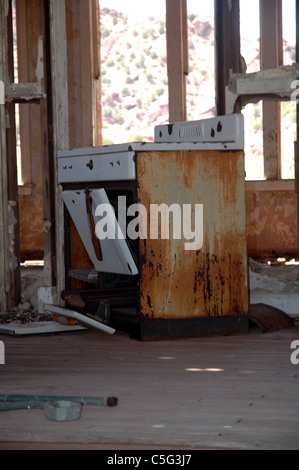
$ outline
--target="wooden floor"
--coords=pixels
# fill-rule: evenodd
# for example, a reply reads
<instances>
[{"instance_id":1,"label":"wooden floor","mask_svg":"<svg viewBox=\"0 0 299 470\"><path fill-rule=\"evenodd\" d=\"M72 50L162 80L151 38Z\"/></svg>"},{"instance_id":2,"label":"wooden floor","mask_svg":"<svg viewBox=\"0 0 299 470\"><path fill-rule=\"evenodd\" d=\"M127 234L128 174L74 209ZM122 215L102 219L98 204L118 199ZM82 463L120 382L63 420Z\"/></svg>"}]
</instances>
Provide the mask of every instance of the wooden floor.
<instances>
[{"instance_id":1,"label":"wooden floor","mask_svg":"<svg viewBox=\"0 0 299 470\"><path fill-rule=\"evenodd\" d=\"M0 336L0 340L5 343L6 365L0 367L0 394L115 396L119 398L119 405L113 408L84 405L81 420L71 423L58 423L47 420L43 410L33 410L0 412L0 449L174 449L299 449L299 366L291 365L291 341L299 340L299 327L289 330L283 330L265 335L256 330L247 335L146 343L135 342L124 334L117 334L112 337L102 333L87 331L47 336L18 337Z\"/></svg>"}]
</instances>

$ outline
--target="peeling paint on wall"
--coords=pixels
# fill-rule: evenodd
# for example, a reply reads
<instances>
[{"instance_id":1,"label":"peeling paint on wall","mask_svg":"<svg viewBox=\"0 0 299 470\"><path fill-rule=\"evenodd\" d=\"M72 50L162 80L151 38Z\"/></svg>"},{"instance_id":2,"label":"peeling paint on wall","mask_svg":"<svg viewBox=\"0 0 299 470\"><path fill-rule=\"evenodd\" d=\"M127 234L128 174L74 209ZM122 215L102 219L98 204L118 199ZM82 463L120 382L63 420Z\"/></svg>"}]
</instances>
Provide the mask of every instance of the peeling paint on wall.
<instances>
[{"instance_id":1,"label":"peeling paint on wall","mask_svg":"<svg viewBox=\"0 0 299 470\"><path fill-rule=\"evenodd\" d=\"M297 194L293 191L282 190L280 191L255 191L246 191L247 221L247 230L248 252L251 257L264 257L272 254L281 256L288 255L297 255L298 249Z\"/></svg>"}]
</instances>

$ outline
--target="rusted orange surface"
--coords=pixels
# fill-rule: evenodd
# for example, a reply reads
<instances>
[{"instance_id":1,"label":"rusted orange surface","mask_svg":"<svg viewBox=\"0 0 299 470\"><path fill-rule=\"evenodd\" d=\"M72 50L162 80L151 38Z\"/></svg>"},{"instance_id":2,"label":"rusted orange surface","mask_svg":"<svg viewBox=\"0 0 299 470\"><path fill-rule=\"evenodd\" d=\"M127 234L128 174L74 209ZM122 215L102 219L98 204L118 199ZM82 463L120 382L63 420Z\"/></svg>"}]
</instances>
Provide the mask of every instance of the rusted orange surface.
<instances>
[{"instance_id":1,"label":"rusted orange surface","mask_svg":"<svg viewBox=\"0 0 299 470\"><path fill-rule=\"evenodd\" d=\"M162 319L182 319L215 316L240 315L248 314L248 296L245 198L244 156L242 152L179 152L147 153L138 155L137 166L139 186L139 202L147 207L148 213L148 227L150 223L150 204L192 204L204 204L203 245L199 251L185 251L185 239L174 240L170 229L170 240L152 240L148 238L140 241L140 249L142 270L140 284L140 311L143 318Z\"/></svg>"},{"instance_id":2,"label":"rusted orange surface","mask_svg":"<svg viewBox=\"0 0 299 470\"><path fill-rule=\"evenodd\" d=\"M281 257L286 257L290 256L297 257L298 253L298 208L297 195L292 187L289 189L270 190L264 189L262 190L251 188L246 191L247 221L247 232L248 254L253 257L271 257L276 254Z\"/></svg>"}]
</instances>

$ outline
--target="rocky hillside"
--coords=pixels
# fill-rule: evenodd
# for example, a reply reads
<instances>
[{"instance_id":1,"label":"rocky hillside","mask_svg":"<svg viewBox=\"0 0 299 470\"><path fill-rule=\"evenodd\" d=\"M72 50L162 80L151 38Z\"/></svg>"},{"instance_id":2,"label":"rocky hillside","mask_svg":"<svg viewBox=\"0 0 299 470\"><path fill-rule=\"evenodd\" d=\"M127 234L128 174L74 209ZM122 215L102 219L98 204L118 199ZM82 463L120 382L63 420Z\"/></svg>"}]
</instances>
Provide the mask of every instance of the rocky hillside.
<instances>
[{"instance_id":1,"label":"rocky hillside","mask_svg":"<svg viewBox=\"0 0 299 470\"><path fill-rule=\"evenodd\" d=\"M133 23L122 13L104 7L101 11L101 34L102 40L101 57L103 124L103 138L105 144L135 141L152 141L156 124L168 123L168 87L166 57L166 41L165 18L148 18L147 23ZM187 108L189 121L215 116L214 57L214 35L213 18L189 14L188 22L189 36L189 74L187 78ZM262 178L262 123L261 104L247 106L244 112L246 125L247 163L248 178ZM292 177L294 170L293 162L294 118L294 106L290 103L285 103L282 110L283 120L283 141L286 146L285 155L285 177ZM246 61L248 74L259 70L259 41L242 40L242 53ZM285 64L291 64L294 60L294 47L285 44Z\"/></svg>"},{"instance_id":2,"label":"rocky hillside","mask_svg":"<svg viewBox=\"0 0 299 470\"><path fill-rule=\"evenodd\" d=\"M106 141L118 142L138 139L153 140L153 130L155 125L168 122L168 88L166 54L166 42L165 19L149 18L146 24L130 24L128 18L121 13L106 8L101 10L102 55L103 135ZM201 21L192 14L189 21L190 74L187 80L188 100L188 119L198 119L204 116L214 116L214 87L213 83L214 65L214 31L209 21Z\"/></svg>"}]
</instances>

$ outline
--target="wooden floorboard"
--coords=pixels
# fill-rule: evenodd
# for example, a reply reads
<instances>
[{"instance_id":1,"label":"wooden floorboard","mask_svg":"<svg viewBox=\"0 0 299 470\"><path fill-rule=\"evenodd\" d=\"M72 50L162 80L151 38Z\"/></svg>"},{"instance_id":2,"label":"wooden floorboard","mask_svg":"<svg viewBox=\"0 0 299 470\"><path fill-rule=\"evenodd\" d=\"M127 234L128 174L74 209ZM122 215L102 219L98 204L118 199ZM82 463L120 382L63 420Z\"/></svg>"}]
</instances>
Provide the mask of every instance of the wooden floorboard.
<instances>
[{"instance_id":1,"label":"wooden floorboard","mask_svg":"<svg viewBox=\"0 0 299 470\"><path fill-rule=\"evenodd\" d=\"M70 423L58 423L47 420L43 410L8 411L0 413L0 449L145 449L268 449L299 449L299 366L291 365L291 342L299 339L299 326L265 335L256 330L247 335L143 343L132 340L125 334L108 335L91 331L42 336L18 337L0 336L0 340L4 342L6 365L0 367L0 394L100 396L116 396L119 400L118 407L112 408L84 405L81 420Z\"/></svg>"}]
</instances>

